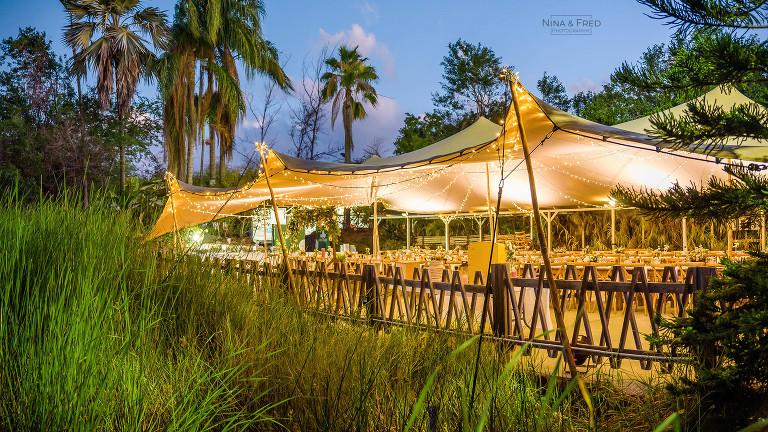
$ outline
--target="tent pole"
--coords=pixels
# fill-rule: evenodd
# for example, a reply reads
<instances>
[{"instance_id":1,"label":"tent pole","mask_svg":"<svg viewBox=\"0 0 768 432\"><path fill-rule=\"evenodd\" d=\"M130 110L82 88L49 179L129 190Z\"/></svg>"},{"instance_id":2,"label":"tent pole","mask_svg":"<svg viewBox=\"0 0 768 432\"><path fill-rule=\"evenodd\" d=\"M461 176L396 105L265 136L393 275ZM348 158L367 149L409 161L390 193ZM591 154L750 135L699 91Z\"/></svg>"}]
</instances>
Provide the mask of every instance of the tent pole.
<instances>
[{"instance_id":1,"label":"tent pole","mask_svg":"<svg viewBox=\"0 0 768 432\"><path fill-rule=\"evenodd\" d=\"M683 253L687 254L688 250L688 245L687 236L688 232L687 227L687 218L683 216L682 221L682 235L683 249Z\"/></svg>"},{"instance_id":2,"label":"tent pole","mask_svg":"<svg viewBox=\"0 0 768 432\"><path fill-rule=\"evenodd\" d=\"M547 249L544 243L544 236L541 224L540 213L533 170L527 141L522 122L516 91L516 85L519 81L516 73L514 76L507 75L508 83L510 87L512 99L515 111L520 140L523 148L530 189L531 195L531 199L535 220L539 242L541 246L541 253L551 294L551 303L554 309L558 329L563 347L565 357L570 370L571 377L575 378L578 374L566 328L563 312L560 306L560 294L557 289Z\"/></svg>"},{"instance_id":3,"label":"tent pole","mask_svg":"<svg viewBox=\"0 0 768 432\"><path fill-rule=\"evenodd\" d=\"M262 164L263 164L265 177L270 193L276 223L281 244L281 251L288 275L288 280L290 289L298 302L298 294L294 283L293 276L289 259L285 245L285 241L282 230L278 213L278 210L272 186L270 180L267 163L264 154L264 149L262 146L259 150Z\"/></svg>"}]
</instances>

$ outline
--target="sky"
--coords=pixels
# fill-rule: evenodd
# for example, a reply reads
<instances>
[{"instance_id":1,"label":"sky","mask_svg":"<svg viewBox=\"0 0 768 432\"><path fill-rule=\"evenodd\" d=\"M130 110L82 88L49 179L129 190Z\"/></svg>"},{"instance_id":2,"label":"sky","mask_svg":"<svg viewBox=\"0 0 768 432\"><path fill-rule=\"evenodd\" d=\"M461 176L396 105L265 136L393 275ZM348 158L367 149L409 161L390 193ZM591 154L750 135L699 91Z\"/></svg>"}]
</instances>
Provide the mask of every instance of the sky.
<instances>
[{"instance_id":1,"label":"sky","mask_svg":"<svg viewBox=\"0 0 768 432\"><path fill-rule=\"evenodd\" d=\"M374 85L380 95L379 105L368 109L369 118L354 123L355 156L360 156L370 141L382 140L385 155L391 152L405 113L422 114L433 109L432 94L439 91L443 70L440 64L449 44L460 38L473 44L480 43L494 50L505 65L515 67L524 86L537 95L536 82L546 72L559 78L570 95L583 90L598 90L608 79L613 70L625 61L636 62L647 48L655 44L668 42L673 30L662 22L648 17L649 9L632 0L549 0L543 1L497 0L470 1L446 0L385 1L373 0L275 1L265 0L266 15L263 21L263 33L280 51L282 60L287 60L285 70L295 80L301 79L302 60L316 56L324 45L344 43L358 48L376 68L381 80ZM65 55L69 52L62 43L61 30L67 19L58 0L0 0L0 38L16 36L19 27L31 26L46 32L56 52ZM291 96L287 96L267 139L277 151L290 152L291 145L287 134L290 127L288 106ZM250 113L238 127L236 147L241 155L252 153L258 119ZM263 79L257 78L243 83L248 98L257 109L263 98ZM326 139L330 144L343 145L343 127L340 119ZM154 0L141 3L167 11L170 20L173 15L174 0ZM154 86L142 85L138 91L145 96L155 96ZM590 34L569 34L574 28ZM96 85L92 78L86 84Z\"/></svg>"}]
</instances>

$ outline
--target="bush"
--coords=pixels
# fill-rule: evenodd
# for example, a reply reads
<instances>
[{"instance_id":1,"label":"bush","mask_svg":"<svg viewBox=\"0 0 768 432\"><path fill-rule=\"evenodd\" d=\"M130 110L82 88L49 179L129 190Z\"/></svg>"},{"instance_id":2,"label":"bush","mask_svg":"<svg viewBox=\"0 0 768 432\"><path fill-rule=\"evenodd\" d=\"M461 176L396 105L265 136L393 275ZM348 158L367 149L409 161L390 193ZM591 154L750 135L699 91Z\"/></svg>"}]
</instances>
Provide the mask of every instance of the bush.
<instances>
[{"instance_id":1,"label":"bush","mask_svg":"<svg viewBox=\"0 0 768 432\"><path fill-rule=\"evenodd\" d=\"M673 350L691 353L693 377L683 376L673 390L681 394L695 395L709 427L725 430L745 425L766 412L766 392L768 388L768 254L759 252L754 254L755 259L743 262L725 261L726 267L720 277L712 278L708 289L697 294L687 317L676 318L672 320L661 320L662 344Z\"/></svg>"}]
</instances>

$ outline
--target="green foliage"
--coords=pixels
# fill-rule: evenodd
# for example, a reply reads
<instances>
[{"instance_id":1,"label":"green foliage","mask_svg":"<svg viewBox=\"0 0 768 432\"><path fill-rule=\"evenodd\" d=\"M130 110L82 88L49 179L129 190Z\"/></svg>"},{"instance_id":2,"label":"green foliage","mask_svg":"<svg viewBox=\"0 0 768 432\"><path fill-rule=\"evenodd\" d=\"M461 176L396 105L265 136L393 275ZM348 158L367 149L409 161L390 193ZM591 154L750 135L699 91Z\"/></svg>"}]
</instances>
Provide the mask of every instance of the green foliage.
<instances>
[{"instance_id":1,"label":"green foliage","mask_svg":"<svg viewBox=\"0 0 768 432\"><path fill-rule=\"evenodd\" d=\"M441 64L444 69L441 82L442 94L437 93L433 94L433 101L436 106L456 117L462 117L469 112L474 113L474 119L480 116L491 117L492 102L504 96L507 91L505 83L498 78L502 68L501 58L496 55L493 50L479 43L475 45L460 39L448 45L449 54L443 57Z\"/></svg>"},{"instance_id":2,"label":"green foliage","mask_svg":"<svg viewBox=\"0 0 768 432\"><path fill-rule=\"evenodd\" d=\"M548 75L545 70L543 77L537 82L537 87L542 94L544 101L563 111L568 111L571 104L564 87L560 80L554 75Z\"/></svg>"},{"instance_id":3,"label":"green foliage","mask_svg":"<svg viewBox=\"0 0 768 432\"><path fill-rule=\"evenodd\" d=\"M254 314L251 288L219 274L193 256L179 262L158 260L155 249L140 244L142 232L128 212L115 212L104 199L95 199L88 211L81 208L75 195L54 201L45 200L30 207L19 202L15 191L6 191L0 207L0 234L6 240L0 247L0 383L0 430L151 430L188 429L242 430L269 419L265 414L270 404L263 401L260 370L268 361L268 352L250 338L247 320Z\"/></svg>"},{"instance_id":4,"label":"green foliage","mask_svg":"<svg viewBox=\"0 0 768 432\"><path fill-rule=\"evenodd\" d=\"M332 243L337 243L340 237L340 231L336 209L335 207L293 207L290 212L287 228L293 244L297 244L304 236L305 229L313 228L319 231L328 231L329 239Z\"/></svg>"},{"instance_id":5,"label":"green foliage","mask_svg":"<svg viewBox=\"0 0 768 432\"><path fill-rule=\"evenodd\" d=\"M748 425L762 415L768 414L768 409L763 398L768 390L768 287L768 254L759 252L754 254L756 259L738 263L726 260L726 268L721 276L712 279L708 289L696 294L692 310L688 310L688 316L661 321L662 336L660 341L667 349L692 355L694 359L692 366L695 379L682 377L679 385L674 386L676 390L701 395L701 410L706 412L709 430L730 430Z\"/></svg>"},{"instance_id":6,"label":"green foliage","mask_svg":"<svg viewBox=\"0 0 768 432\"><path fill-rule=\"evenodd\" d=\"M330 70L321 76L321 81L324 85L321 92L323 100L331 103L331 125L334 126L339 112L342 116L345 134L345 163L351 163L351 154L354 148L352 137L352 125L353 121L365 118L367 114L363 103L364 101L375 107L378 101L378 95L372 84L379 78L374 67L367 64L368 59L360 55L357 47L351 48L344 46L339 46L339 59L331 57L325 61Z\"/></svg>"},{"instance_id":7,"label":"green foliage","mask_svg":"<svg viewBox=\"0 0 768 432\"><path fill-rule=\"evenodd\" d=\"M667 192L657 192L643 189L635 190L619 185L611 191L610 196L622 204L640 209L643 214L651 218L668 220L686 217L703 222L721 222L730 221L743 216L755 217L768 209L768 178L744 167L729 167L724 168L733 177L731 182L711 177L706 187L673 185Z\"/></svg>"},{"instance_id":8,"label":"green foliage","mask_svg":"<svg viewBox=\"0 0 768 432\"><path fill-rule=\"evenodd\" d=\"M144 175L139 166L154 163L149 150L151 143L159 140L159 103L140 97L130 108L131 115L120 121L115 109L105 112L99 110L95 92L91 90L82 95L76 93L61 64L56 58L44 34L31 28L20 29L17 37L4 39L0 48L5 69L0 73L0 130L4 131L0 139L0 186L11 187L17 183L22 194L28 197L39 196L40 192L57 194L67 186L81 186L85 195L89 187L108 187L119 179L118 149L121 145L127 148L128 170L131 175Z\"/></svg>"},{"instance_id":9,"label":"green foliage","mask_svg":"<svg viewBox=\"0 0 768 432\"><path fill-rule=\"evenodd\" d=\"M576 115L602 124L611 125L636 119L676 105L687 100L690 94L679 92L642 87L622 81L621 67L612 74L609 81L597 92L590 91L577 93L571 100L571 109ZM645 51L634 69L645 74L659 74L667 69L670 56L669 49L662 44L652 46Z\"/></svg>"},{"instance_id":10,"label":"green foliage","mask_svg":"<svg viewBox=\"0 0 768 432\"><path fill-rule=\"evenodd\" d=\"M635 87L643 91L658 91L694 95L710 89L714 86L741 85L763 87L762 91L754 92L765 94L765 88L768 81L768 48L764 33L750 34L749 29L764 29L768 24L768 3L754 0L734 1L686 1L646 0L641 2L652 8L655 17L666 20L679 28L677 39L671 46L668 64L664 69L646 70L625 64L613 75L619 82ZM733 107L730 112L702 105L690 104L688 114L680 117L656 116L651 119L654 126L652 133L666 142L710 148L719 146L726 136L768 138L768 131L765 127L766 113L744 106Z\"/></svg>"},{"instance_id":11,"label":"green foliage","mask_svg":"<svg viewBox=\"0 0 768 432\"><path fill-rule=\"evenodd\" d=\"M433 112L418 116L408 113L405 114L404 125L400 128L398 136L394 142L395 150L395 154L404 154L427 146L455 134L461 130L459 127L451 123L446 122L445 117L441 114L437 112Z\"/></svg>"},{"instance_id":12,"label":"green foliage","mask_svg":"<svg viewBox=\"0 0 768 432\"><path fill-rule=\"evenodd\" d=\"M479 43L474 45L460 39L456 42L448 44L449 54L444 57L441 63L444 69L442 86L443 94L433 93L433 102L436 109L423 115L405 114L405 121L394 143L396 154L404 154L432 144L457 133L470 125L482 116L496 122L505 118L509 103L509 92L505 83L498 78L501 68L501 59L489 48Z\"/></svg>"}]
</instances>

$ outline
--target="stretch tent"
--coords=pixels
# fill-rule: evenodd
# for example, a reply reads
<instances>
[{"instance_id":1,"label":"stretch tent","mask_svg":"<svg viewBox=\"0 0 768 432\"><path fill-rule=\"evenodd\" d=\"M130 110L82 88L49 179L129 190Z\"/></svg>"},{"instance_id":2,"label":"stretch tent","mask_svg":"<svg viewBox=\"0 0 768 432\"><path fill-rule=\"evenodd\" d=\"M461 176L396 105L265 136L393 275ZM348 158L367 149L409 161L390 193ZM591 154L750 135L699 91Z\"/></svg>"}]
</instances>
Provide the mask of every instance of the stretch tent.
<instances>
[{"instance_id":1,"label":"stretch tent","mask_svg":"<svg viewBox=\"0 0 768 432\"><path fill-rule=\"evenodd\" d=\"M723 159L731 158L759 162L768 162L768 141L751 138L730 137L715 148L710 149L699 147L687 148L688 151L706 154ZM719 86L690 102L698 102L703 101L709 106L719 107L726 111L730 111L736 106L747 105L764 112L766 108L747 97L731 86L723 87ZM645 133L653 128L650 115L616 125L613 127L640 133ZM660 112L656 115L672 115L678 118L687 114L687 102ZM670 148L671 144L659 143L660 148Z\"/></svg>"},{"instance_id":2,"label":"stretch tent","mask_svg":"<svg viewBox=\"0 0 768 432\"><path fill-rule=\"evenodd\" d=\"M531 208L530 195L514 109L510 108L504 127L482 119L460 133L427 147L407 154L369 160L362 164L344 164L302 160L261 147L266 161L258 178L242 187L231 189L204 188L184 184L168 173L169 197L164 210L148 238L153 238L171 231L247 211L271 197L265 178L269 176L277 205L336 206L350 207L382 202L387 208L414 213L445 214L488 211L495 203L500 179L504 176L501 210L526 211ZM598 208L609 204L608 193L615 185L662 190L676 182L701 184L712 176L727 177L712 157L657 148L654 141L645 134L594 123L559 110L541 101L517 84L521 119L530 147L540 206L549 209Z\"/></svg>"}]
</instances>

